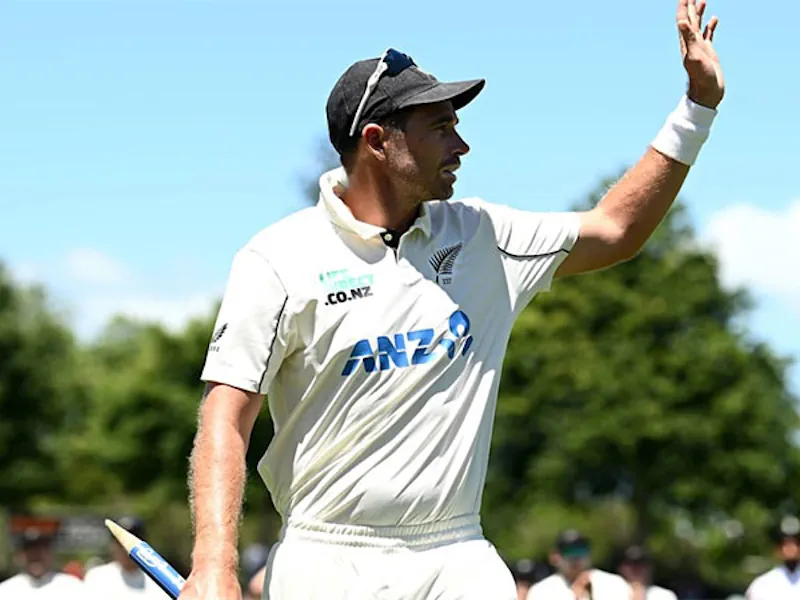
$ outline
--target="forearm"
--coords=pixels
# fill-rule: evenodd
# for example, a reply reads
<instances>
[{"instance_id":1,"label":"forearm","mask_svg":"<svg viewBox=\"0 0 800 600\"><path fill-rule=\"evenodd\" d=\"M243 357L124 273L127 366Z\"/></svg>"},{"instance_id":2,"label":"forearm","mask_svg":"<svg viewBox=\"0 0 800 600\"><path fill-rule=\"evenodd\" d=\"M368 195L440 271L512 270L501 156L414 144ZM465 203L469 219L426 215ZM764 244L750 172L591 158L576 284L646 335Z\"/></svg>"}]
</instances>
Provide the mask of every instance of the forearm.
<instances>
[{"instance_id":1,"label":"forearm","mask_svg":"<svg viewBox=\"0 0 800 600\"><path fill-rule=\"evenodd\" d=\"M678 106L670 115L642 158L612 189L597 206L602 217L614 224L620 236L620 243L625 255L630 256L638 252L660 223L674 202L689 172L709 135L716 111L684 97Z\"/></svg>"},{"instance_id":2,"label":"forearm","mask_svg":"<svg viewBox=\"0 0 800 600\"><path fill-rule=\"evenodd\" d=\"M227 414L220 402L211 402L209 394L201 409L199 426L190 460L190 500L194 529L195 541L192 559L193 567L237 570L238 565L238 527L240 518L246 474L245 461L249 435L244 435L241 426Z\"/></svg>"},{"instance_id":3,"label":"forearm","mask_svg":"<svg viewBox=\"0 0 800 600\"><path fill-rule=\"evenodd\" d=\"M650 147L639 161L606 195L597 205L597 209L619 228L625 248L624 254L631 255L638 252L654 231L672 206L689 172L689 166L668 157Z\"/></svg>"}]
</instances>

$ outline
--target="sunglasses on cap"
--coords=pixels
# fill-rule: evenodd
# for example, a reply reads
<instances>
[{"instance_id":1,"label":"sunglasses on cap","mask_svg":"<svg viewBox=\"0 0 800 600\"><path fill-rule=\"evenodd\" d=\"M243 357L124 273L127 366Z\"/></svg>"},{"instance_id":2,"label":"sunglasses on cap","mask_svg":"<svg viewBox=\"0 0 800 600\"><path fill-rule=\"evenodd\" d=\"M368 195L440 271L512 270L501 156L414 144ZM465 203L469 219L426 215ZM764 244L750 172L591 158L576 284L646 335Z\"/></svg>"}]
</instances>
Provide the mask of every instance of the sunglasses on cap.
<instances>
[{"instance_id":1,"label":"sunglasses on cap","mask_svg":"<svg viewBox=\"0 0 800 600\"><path fill-rule=\"evenodd\" d=\"M369 98L374 91L383 75L386 74L393 77L410 67L417 65L409 56L389 47L382 55L375 70L368 80L366 86L365 91L361 99L351 126L349 134L352 138L356 131L357 125L360 120Z\"/></svg>"}]
</instances>

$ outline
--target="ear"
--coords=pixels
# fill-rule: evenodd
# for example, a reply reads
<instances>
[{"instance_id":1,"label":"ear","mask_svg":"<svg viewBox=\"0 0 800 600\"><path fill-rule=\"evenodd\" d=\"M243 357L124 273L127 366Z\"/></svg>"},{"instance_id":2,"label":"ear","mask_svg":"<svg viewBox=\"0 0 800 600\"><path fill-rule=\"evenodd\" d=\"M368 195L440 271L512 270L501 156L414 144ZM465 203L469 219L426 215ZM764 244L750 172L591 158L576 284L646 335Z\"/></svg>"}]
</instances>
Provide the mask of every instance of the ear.
<instances>
[{"instance_id":1,"label":"ear","mask_svg":"<svg viewBox=\"0 0 800 600\"><path fill-rule=\"evenodd\" d=\"M379 125L372 123L365 126L362 132L362 137L366 151L371 155L378 160L385 160L385 150L384 145L387 138L387 133L385 129Z\"/></svg>"}]
</instances>

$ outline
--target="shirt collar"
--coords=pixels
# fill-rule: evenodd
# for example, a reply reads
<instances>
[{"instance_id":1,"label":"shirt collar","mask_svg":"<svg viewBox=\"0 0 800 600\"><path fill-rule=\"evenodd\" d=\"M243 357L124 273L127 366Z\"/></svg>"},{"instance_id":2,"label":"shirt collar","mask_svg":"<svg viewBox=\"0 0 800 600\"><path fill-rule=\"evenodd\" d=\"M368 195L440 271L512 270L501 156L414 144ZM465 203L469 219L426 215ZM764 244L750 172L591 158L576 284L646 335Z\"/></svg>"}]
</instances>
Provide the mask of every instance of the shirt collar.
<instances>
[{"instance_id":1,"label":"shirt collar","mask_svg":"<svg viewBox=\"0 0 800 600\"><path fill-rule=\"evenodd\" d=\"M790 571L785 565L781 564L779 568L783 573L787 579L794 583L798 582L800 579L800 568L794 571Z\"/></svg>"},{"instance_id":2,"label":"shirt collar","mask_svg":"<svg viewBox=\"0 0 800 600\"><path fill-rule=\"evenodd\" d=\"M323 174L320 179L320 195L319 206L325 211L332 222L338 226L355 234L365 240L371 239L382 234L386 229L371 224L358 221L336 192L345 190L347 186L347 173L343 167L339 167ZM418 229L429 238L431 234L431 221L430 210L426 203L422 203L420 210L420 214L409 229L409 232Z\"/></svg>"}]
</instances>

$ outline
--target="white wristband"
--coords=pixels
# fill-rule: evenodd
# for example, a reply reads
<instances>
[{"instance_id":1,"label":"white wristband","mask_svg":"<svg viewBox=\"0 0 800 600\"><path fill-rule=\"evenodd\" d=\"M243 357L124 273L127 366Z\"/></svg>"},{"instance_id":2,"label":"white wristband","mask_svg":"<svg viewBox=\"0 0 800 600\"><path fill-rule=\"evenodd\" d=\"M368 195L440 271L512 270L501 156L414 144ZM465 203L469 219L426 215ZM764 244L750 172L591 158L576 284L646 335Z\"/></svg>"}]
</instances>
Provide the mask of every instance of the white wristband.
<instances>
[{"instance_id":1,"label":"white wristband","mask_svg":"<svg viewBox=\"0 0 800 600\"><path fill-rule=\"evenodd\" d=\"M685 95L675 110L670 114L662 128L658 133L651 145L655 149L665 155L677 161L690 166L694 164L702 147L709 135L711 126L718 111L700 105L694 102Z\"/></svg>"}]
</instances>

